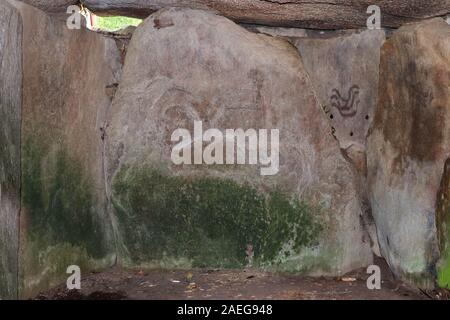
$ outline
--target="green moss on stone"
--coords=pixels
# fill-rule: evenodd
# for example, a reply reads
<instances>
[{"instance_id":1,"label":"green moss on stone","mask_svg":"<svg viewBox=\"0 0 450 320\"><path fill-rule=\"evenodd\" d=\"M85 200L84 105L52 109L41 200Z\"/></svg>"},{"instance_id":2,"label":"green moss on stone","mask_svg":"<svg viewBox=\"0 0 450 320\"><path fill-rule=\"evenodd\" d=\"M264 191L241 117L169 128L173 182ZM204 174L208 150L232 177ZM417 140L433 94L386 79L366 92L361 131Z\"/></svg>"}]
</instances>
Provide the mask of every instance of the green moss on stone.
<instances>
[{"instance_id":1,"label":"green moss on stone","mask_svg":"<svg viewBox=\"0 0 450 320\"><path fill-rule=\"evenodd\" d=\"M9 270L8 269L7 264L6 266L7 261L6 257L7 249L2 240L0 236L0 254L1 252L0 261L0 299L3 299L11 296L11 294L9 286L9 282L7 276Z\"/></svg>"},{"instance_id":2,"label":"green moss on stone","mask_svg":"<svg viewBox=\"0 0 450 320\"><path fill-rule=\"evenodd\" d=\"M16 114L18 111L10 105L1 105L2 101L0 101L0 183L2 187L3 192L8 191L13 191L18 192L19 187L20 169L20 163L19 159L20 151L19 143L20 139L20 122Z\"/></svg>"},{"instance_id":3,"label":"green moss on stone","mask_svg":"<svg viewBox=\"0 0 450 320\"><path fill-rule=\"evenodd\" d=\"M17 297L17 284L16 280L17 270L17 240L16 233L18 228L17 219L15 219L18 215L18 208L8 208L12 200L19 199L20 189L20 123L19 119L20 107L17 103L12 102L8 94L8 90L1 92L2 84L0 79L0 201L5 203L0 203L0 211L6 210L0 213L0 299L13 299Z\"/></svg>"},{"instance_id":4,"label":"green moss on stone","mask_svg":"<svg viewBox=\"0 0 450 320\"><path fill-rule=\"evenodd\" d=\"M94 210L93 194L91 184L83 172L81 165L75 160L70 158L63 148L59 147L54 151L48 150L30 140L24 143L23 156L22 198L27 215L27 235L30 240L41 242L44 246L65 243L86 248L88 254L95 258L102 257L106 251L100 222L98 216Z\"/></svg>"},{"instance_id":5,"label":"green moss on stone","mask_svg":"<svg viewBox=\"0 0 450 320\"><path fill-rule=\"evenodd\" d=\"M187 259L191 263L184 267L219 267L228 268L245 266L247 262L246 250L248 245L253 245L255 263L262 264L275 258L286 243L291 243L296 251L313 244L322 230L313 213L317 209L297 200L290 199L285 193L275 190L266 195L259 192L249 185L240 185L231 180L214 178L189 178L165 174L162 170L147 166L140 167L124 167L116 177L113 187L113 202L118 218L121 239L127 256L131 264L144 264L154 261L167 261L171 259Z\"/></svg>"},{"instance_id":6,"label":"green moss on stone","mask_svg":"<svg viewBox=\"0 0 450 320\"><path fill-rule=\"evenodd\" d=\"M109 254L104 231L105 229L98 213L95 208L95 200L91 182L78 161L67 153L62 142L47 140L42 138L38 141L30 137L24 141L22 149L22 200L25 225L21 232L25 234L21 249L19 279L21 298L27 298L35 295L41 290L46 290L62 282L67 278L66 270L69 265L78 265L85 272L112 264L114 254Z\"/></svg>"},{"instance_id":7,"label":"green moss on stone","mask_svg":"<svg viewBox=\"0 0 450 320\"><path fill-rule=\"evenodd\" d=\"M101 259L94 259L89 255L84 247L71 245L67 243L52 245L38 241L28 241L20 258L22 267L20 271L20 297L25 298L35 297L40 292L64 283L69 275L66 273L68 266L75 265L80 266L82 277L88 272L95 270L99 270L112 263L112 256L106 256Z\"/></svg>"},{"instance_id":8,"label":"green moss on stone","mask_svg":"<svg viewBox=\"0 0 450 320\"><path fill-rule=\"evenodd\" d=\"M437 217L436 221L437 225L439 242L439 246L441 254L440 261L438 262L437 269L438 273L437 280L439 287L450 289L450 157L445 163L439 192L437 198Z\"/></svg>"},{"instance_id":9,"label":"green moss on stone","mask_svg":"<svg viewBox=\"0 0 450 320\"><path fill-rule=\"evenodd\" d=\"M446 251L448 252L444 252L443 259L439 268L438 275L438 284L441 288L445 288L450 289L450 252Z\"/></svg>"}]
</instances>

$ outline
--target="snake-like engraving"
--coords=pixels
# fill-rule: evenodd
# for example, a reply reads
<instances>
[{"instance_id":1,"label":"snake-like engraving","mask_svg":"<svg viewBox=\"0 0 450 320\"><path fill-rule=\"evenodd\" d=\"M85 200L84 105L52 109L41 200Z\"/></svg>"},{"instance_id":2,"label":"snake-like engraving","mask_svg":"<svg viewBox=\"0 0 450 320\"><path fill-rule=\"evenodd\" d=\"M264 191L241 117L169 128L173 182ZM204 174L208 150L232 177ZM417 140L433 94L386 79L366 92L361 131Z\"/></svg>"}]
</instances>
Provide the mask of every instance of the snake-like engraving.
<instances>
[{"instance_id":1,"label":"snake-like engraving","mask_svg":"<svg viewBox=\"0 0 450 320\"><path fill-rule=\"evenodd\" d=\"M332 90L332 94L330 100L331 106L338 110L342 117L352 117L356 115L358 106L360 101L359 96L360 89L358 85L354 85L349 89L347 98L343 98L340 93L336 88Z\"/></svg>"}]
</instances>

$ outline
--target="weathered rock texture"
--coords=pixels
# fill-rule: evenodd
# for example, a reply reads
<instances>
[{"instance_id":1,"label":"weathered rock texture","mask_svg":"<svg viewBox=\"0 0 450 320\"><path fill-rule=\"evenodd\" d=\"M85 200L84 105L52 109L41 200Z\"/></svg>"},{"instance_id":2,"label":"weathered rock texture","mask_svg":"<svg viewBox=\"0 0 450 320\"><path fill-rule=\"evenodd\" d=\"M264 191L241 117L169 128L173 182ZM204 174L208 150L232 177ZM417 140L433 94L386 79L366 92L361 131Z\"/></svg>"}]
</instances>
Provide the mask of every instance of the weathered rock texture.
<instances>
[{"instance_id":1,"label":"weathered rock texture","mask_svg":"<svg viewBox=\"0 0 450 320\"><path fill-rule=\"evenodd\" d=\"M380 53L380 49L385 39L384 32L380 30L365 31L348 35L328 38L318 38L306 37L294 39L293 42L299 50L302 59L318 95L322 107L328 118L334 134L338 140L341 148L354 160L361 172L365 176L365 152L367 133L372 120L375 107L377 102Z\"/></svg>"},{"instance_id":2,"label":"weathered rock texture","mask_svg":"<svg viewBox=\"0 0 450 320\"><path fill-rule=\"evenodd\" d=\"M0 299L12 299L17 297L18 248L19 238L18 232L19 226L20 196L20 128L22 65L21 57L22 29L22 23L19 13L10 5L2 1L0 5Z\"/></svg>"},{"instance_id":3,"label":"weathered rock texture","mask_svg":"<svg viewBox=\"0 0 450 320\"><path fill-rule=\"evenodd\" d=\"M48 13L58 13L58 14L67 12L67 8L71 5L76 5L80 3L80 1L78 0L25 0L21 2L23 2L33 6L42 10Z\"/></svg>"},{"instance_id":4,"label":"weathered rock texture","mask_svg":"<svg viewBox=\"0 0 450 320\"><path fill-rule=\"evenodd\" d=\"M440 253L440 260L438 263L438 282L439 286L450 289L450 159L446 160L439 191L437 197L437 215L436 219L438 228L438 238Z\"/></svg>"},{"instance_id":5,"label":"weathered rock texture","mask_svg":"<svg viewBox=\"0 0 450 320\"><path fill-rule=\"evenodd\" d=\"M384 31L378 30L369 30L356 33L331 35L311 34L301 37L290 37L291 42L297 47L316 91L323 110L328 118L332 132L339 142L341 150L355 166L360 174L360 195L364 210L364 222L366 229L370 231L374 252L379 253L378 243L376 232L367 198L365 178L367 173L366 156L366 142L368 130L372 120L377 101L378 89L380 54L380 49L385 39Z\"/></svg>"},{"instance_id":6,"label":"weathered rock texture","mask_svg":"<svg viewBox=\"0 0 450 320\"><path fill-rule=\"evenodd\" d=\"M39 290L59 283L67 277L66 270L69 265L77 265L86 272L93 268L109 266L114 260L114 248L110 222L106 207L105 188L103 166L103 129L106 113L112 100L107 91L116 86L120 75L120 55L113 40L86 30L69 30L64 23L51 18L41 11L25 4L16 3L21 12L24 23L23 38L23 69L22 146L22 196L20 273L21 297L27 297L34 294Z\"/></svg>"},{"instance_id":7,"label":"weathered rock texture","mask_svg":"<svg viewBox=\"0 0 450 320\"><path fill-rule=\"evenodd\" d=\"M345 28L366 27L366 21L370 14L366 13L368 6L375 4L381 7L382 13L382 26L397 27L404 23L426 18L444 15L450 11L450 2L446 0L433 0L429 1L417 0L413 1L407 0L400 0L396 1L388 0L373 1L369 0L337 0L333 1L311 0L176 0L85 0L85 5L96 13L101 13L134 16L145 18L152 13L162 8L171 7L180 7L215 11L237 22L279 26L289 26L324 29L338 29ZM54 12L60 10L77 1L63 0L55 1L31 0L24 1L49 11Z\"/></svg>"},{"instance_id":8,"label":"weathered rock texture","mask_svg":"<svg viewBox=\"0 0 450 320\"><path fill-rule=\"evenodd\" d=\"M283 270L338 274L366 265L372 261L370 245L361 225L361 212L352 170L340 153L338 144L331 134L328 122L320 107L297 50L287 41L249 32L225 18L203 11L171 9L160 11L148 18L135 32L129 47L122 79L111 109L111 117L107 131L108 183L116 217L122 263L129 265L149 265L213 267L240 267L246 264L246 258L254 254L254 264ZM273 176L261 176L258 165L174 165L171 160L171 133L178 128L192 129L194 120L202 120L204 129L280 129L280 172Z\"/></svg>"},{"instance_id":9,"label":"weathered rock texture","mask_svg":"<svg viewBox=\"0 0 450 320\"><path fill-rule=\"evenodd\" d=\"M432 287L435 279L435 266L440 256L442 263L438 267L439 276L446 274L447 278L442 281L448 285L448 245L449 237L442 220L448 221L448 190L445 186L447 180L443 178L444 166L450 155L450 27L441 19L434 19L420 24L415 24L401 28L383 46L381 55L379 97L379 101L372 132L369 138L368 166L373 214L376 222L381 250L394 272L398 275L422 287ZM436 224L436 215L440 205L442 218ZM437 232L442 233L440 251L437 240ZM443 191L438 195L441 184Z\"/></svg>"}]
</instances>

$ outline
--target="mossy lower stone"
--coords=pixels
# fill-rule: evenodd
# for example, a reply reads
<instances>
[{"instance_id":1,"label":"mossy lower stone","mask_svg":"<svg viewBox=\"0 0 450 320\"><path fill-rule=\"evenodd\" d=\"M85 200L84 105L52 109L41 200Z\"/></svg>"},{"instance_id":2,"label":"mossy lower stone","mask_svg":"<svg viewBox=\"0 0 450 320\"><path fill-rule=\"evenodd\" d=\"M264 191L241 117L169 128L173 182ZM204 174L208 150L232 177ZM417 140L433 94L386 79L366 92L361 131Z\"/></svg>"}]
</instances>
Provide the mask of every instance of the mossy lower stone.
<instances>
[{"instance_id":1,"label":"mossy lower stone","mask_svg":"<svg viewBox=\"0 0 450 320\"><path fill-rule=\"evenodd\" d=\"M437 283L440 287L450 289L450 157L445 164L440 189L437 198L437 221L439 245L441 256L437 267L438 275Z\"/></svg>"},{"instance_id":2,"label":"mossy lower stone","mask_svg":"<svg viewBox=\"0 0 450 320\"><path fill-rule=\"evenodd\" d=\"M12 299L17 298L18 238L20 203L20 121L22 98L22 21L17 10L4 1L0 1L0 299Z\"/></svg>"},{"instance_id":3,"label":"mossy lower stone","mask_svg":"<svg viewBox=\"0 0 450 320\"><path fill-rule=\"evenodd\" d=\"M286 260L280 252L287 251L289 256L312 256L302 252L314 242L318 248L314 253L318 265L327 260L324 274L336 276L373 263L370 243L361 220L362 212L355 171L345 159L329 127L299 53L290 43L282 39L251 33L227 19L204 11L171 8L154 13L141 24L133 34L119 86L109 112L110 116L105 132L105 167L107 192L114 205L114 225L120 240L122 256L135 264L164 265L169 262L198 266L244 266L248 243L253 246L255 264L272 267L281 266ZM204 131L214 128L224 134L229 130L279 130L279 160L276 173L270 176L261 175L264 163L251 164L250 157L245 156L245 164L236 164L238 150L256 150L250 141L225 152L229 164L200 165L177 164L172 161L173 132L184 128L192 134L200 120ZM308 229L311 217L317 217L326 230L316 239L315 227ZM327 209L320 216L314 212L317 205ZM305 269L301 257L295 270ZM152 171L162 166L166 168L157 174Z\"/></svg>"},{"instance_id":4,"label":"mossy lower stone","mask_svg":"<svg viewBox=\"0 0 450 320\"><path fill-rule=\"evenodd\" d=\"M105 241L104 228L95 210L94 198L90 180L83 171L77 160L69 156L63 146L57 145L47 148L33 139L29 139L24 142L23 149L23 166L22 193L23 213L22 248L20 277L21 281L22 296L26 297L36 293L40 290L59 283L66 277L66 268L71 265L78 265L85 271L104 265L106 260L113 258L108 255L108 245Z\"/></svg>"},{"instance_id":5,"label":"mossy lower stone","mask_svg":"<svg viewBox=\"0 0 450 320\"><path fill-rule=\"evenodd\" d=\"M438 285L442 288L450 289L450 251L448 248L447 251L443 252L442 259L442 261L438 268Z\"/></svg>"},{"instance_id":6,"label":"mossy lower stone","mask_svg":"<svg viewBox=\"0 0 450 320\"><path fill-rule=\"evenodd\" d=\"M23 18L23 82L17 86L23 88L23 101L21 119L22 174L21 249L20 269L21 297L25 298L67 277L65 269L69 265L78 264L83 274L104 261L103 267L109 267L114 261L114 241L109 217L107 211L103 164L103 146L102 131L107 111L111 103L111 96L107 89L118 83L121 67L119 50L114 40L83 28L79 30L68 30L66 23L22 2L13 1Z\"/></svg>"},{"instance_id":7,"label":"mossy lower stone","mask_svg":"<svg viewBox=\"0 0 450 320\"><path fill-rule=\"evenodd\" d=\"M421 23L406 25L394 32L384 44L381 51L379 91L379 98L368 140L368 180L369 196L378 236L381 252L396 277L422 289L433 289L442 254L446 252L443 242L449 241L444 230L447 219L437 203L437 197L448 192L439 192L445 163L450 156L450 90L450 67L448 59L450 55L450 26L441 19L431 19ZM439 240L440 235L446 235Z\"/></svg>"},{"instance_id":8,"label":"mossy lower stone","mask_svg":"<svg viewBox=\"0 0 450 320\"><path fill-rule=\"evenodd\" d=\"M40 292L64 283L69 275L66 272L68 267L72 265L76 265L80 267L82 278L87 272L104 270L105 265L112 264L114 256L106 256L96 259L89 255L87 249L82 245L75 246L69 243L61 243L54 245L49 245L43 241L34 240L36 241L28 241L22 250L22 254L20 258L21 267L19 276L21 280L19 287L20 294L23 298L34 297Z\"/></svg>"},{"instance_id":9,"label":"mossy lower stone","mask_svg":"<svg viewBox=\"0 0 450 320\"><path fill-rule=\"evenodd\" d=\"M102 240L100 224L92 210L94 206L91 186L89 180L85 175L76 160L70 158L64 149L59 149L45 155L39 145L28 140L23 149L23 203L27 211L29 238L42 238L50 244L67 243L74 245L86 244L86 248L89 254L94 257L101 257L105 252L105 245Z\"/></svg>"},{"instance_id":10,"label":"mossy lower stone","mask_svg":"<svg viewBox=\"0 0 450 320\"><path fill-rule=\"evenodd\" d=\"M117 176L113 188L113 204L118 217L119 230L125 263L132 265L141 264L166 265L168 261L184 261L181 267L216 267L235 268L244 267L248 262L248 246L252 247L255 264L262 266L273 263L280 254L288 256L293 252L299 253L301 249L313 245L319 237L322 228L317 219L319 209L294 199L278 190L274 190L265 194L248 185L242 185L227 179L200 177L193 178L170 175L150 166L124 167ZM283 249L287 245L292 246L292 251Z\"/></svg>"}]
</instances>

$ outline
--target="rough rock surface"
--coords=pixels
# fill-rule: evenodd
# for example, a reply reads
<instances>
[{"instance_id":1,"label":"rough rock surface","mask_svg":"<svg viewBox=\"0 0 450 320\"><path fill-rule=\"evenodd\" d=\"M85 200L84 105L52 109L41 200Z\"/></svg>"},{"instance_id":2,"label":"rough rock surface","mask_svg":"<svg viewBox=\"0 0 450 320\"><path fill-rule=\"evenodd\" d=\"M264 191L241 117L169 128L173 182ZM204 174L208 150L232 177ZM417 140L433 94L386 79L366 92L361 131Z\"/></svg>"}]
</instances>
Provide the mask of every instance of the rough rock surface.
<instances>
[{"instance_id":1,"label":"rough rock surface","mask_svg":"<svg viewBox=\"0 0 450 320\"><path fill-rule=\"evenodd\" d=\"M443 173L440 188L437 197L437 215L436 219L438 228L438 238L440 253L440 260L438 263L438 282L439 286L450 289L450 159L447 159Z\"/></svg>"},{"instance_id":2,"label":"rough rock surface","mask_svg":"<svg viewBox=\"0 0 450 320\"><path fill-rule=\"evenodd\" d=\"M384 30L368 30L366 31L343 34L312 34L310 31L308 36L290 38L292 43L297 47L316 91L323 110L328 118L333 134L339 142L341 150L355 166L360 174L360 193L364 211L364 221L366 228L370 231L374 252L379 254L378 242L375 227L368 202L365 185L365 180L367 172L366 157L366 142L368 130L372 120L377 101L378 89L380 54L380 49L385 39Z\"/></svg>"},{"instance_id":3,"label":"rough rock surface","mask_svg":"<svg viewBox=\"0 0 450 320\"><path fill-rule=\"evenodd\" d=\"M20 128L22 67L21 53L22 33L22 23L19 13L12 6L2 1L0 5L0 299L12 299L17 297L18 246L19 238L18 234L20 205Z\"/></svg>"},{"instance_id":4,"label":"rough rock surface","mask_svg":"<svg viewBox=\"0 0 450 320\"><path fill-rule=\"evenodd\" d=\"M378 88L378 73L380 58L380 49L385 39L384 31L378 30L370 30L342 36L327 38L310 37L294 38L293 42L299 50L306 69L317 92L322 107L328 118L334 134L338 140L341 148L354 160L361 172L365 176L365 152L367 132L372 120L375 107L377 102Z\"/></svg>"},{"instance_id":5,"label":"rough rock surface","mask_svg":"<svg viewBox=\"0 0 450 320\"><path fill-rule=\"evenodd\" d=\"M22 2L26 3L42 10L48 13L66 13L67 9L70 5L75 5L81 2L78 0L23 0Z\"/></svg>"},{"instance_id":6,"label":"rough rock surface","mask_svg":"<svg viewBox=\"0 0 450 320\"><path fill-rule=\"evenodd\" d=\"M54 19L43 12L22 3L16 3L23 17L23 75L22 140L22 193L20 273L21 297L28 297L67 278L66 270L69 265L79 265L83 273L91 269L110 265L114 260L114 250L110 219L107 213L103 165L103 130L106 113L111 103L108 91L116 86L120 75L120 55L113 39L107 38L84 29L80 30L69 30L64 23Z\"/></svg>"},{"instance_id":7,"label":"rough rock surface","mask_svg":"<svg viewBox=\"0 0 450 320\"><path fill-rule=\"evenodd\" d=\"M249 32L227 19L204 11L169 9L154 13L135 31L129 47L122 78L111 109L107 132L108 186L116 217L121 262L126 265L142 265L212 267L242 267L251 258L255 264L282 270L338 274L372 262L370 244L361 225L361 212L352 170L340 152L338 144L331 134L328 122L320 107L297 50L287 41ZM175 129L185 128L191 131L195 120L202 120L204 129L280 129L280 172L272 176L261 176L258 165L174 165L171 160L171 135Z\"/></svg>"},{"instance_id":8,"label":"rough rock surface","mask_svg":"<svg viewBox=\"0 0 450 320\"><path fill-rule=\"evenodd\" d=\"M345 28L366 27L366 21L370 14L366 13L368 6L376 4L382 9L382 26L397 27L405 23L420 19L444 15L450 11L450 2L446 0L417 1L403 0L394 1L390 0L373 1L369 0L337 0L333 1L311 0L184 0L85 0L85 5L95 12L117 15L135 16L145 18L150 14L162 8L171 7L180 7L215 11L237 22L261 24L265 25L299 27L325 29L338 29ZM65 0L54 1L50 0L25 0L29 3L51 12L59 11L75 1Z\"/></svg>"},{"instance_id":9,"label":"rough rock surface","mask_svg":"<svg viewBox=\"0 0 450 320\"><path fill-rule=\"evenodd\" d=\"M368 145L368 175L373 213L376 223L382 253L395 273L399 276L422 287L430 287L434 285L436 264L440 256L442 262L438 264L439 279L447 274L447 286L449 269L448 256L448 233L442 232L445 225L442 221L448 221L448 189L441 187L442 191L438 194L441 185L446 186L444 170L445 162L450 158L450 27L441 19L433 19L422 23L401 27L383 46L381 55L379 97L379 101ZM436 224L439 202L441 207L441 218ZM442 234L440 250L437 241L437 232Z\"/></svg>"}]
</instances>

